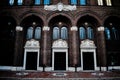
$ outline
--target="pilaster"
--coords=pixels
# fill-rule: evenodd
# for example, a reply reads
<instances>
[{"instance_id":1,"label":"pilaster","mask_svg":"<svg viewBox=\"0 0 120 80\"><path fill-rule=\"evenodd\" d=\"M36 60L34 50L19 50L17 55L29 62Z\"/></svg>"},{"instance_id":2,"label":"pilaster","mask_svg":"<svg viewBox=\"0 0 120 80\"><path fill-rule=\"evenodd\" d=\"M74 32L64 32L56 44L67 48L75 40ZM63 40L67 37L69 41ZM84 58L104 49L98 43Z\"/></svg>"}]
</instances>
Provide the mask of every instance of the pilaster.
<instances>
[{"instance_id":1,"label":"pilaster","mask_svg":"<svg viewBox=\"0 0 120 80\"><path fill-rule=\"evenodd\" d=\"M23 48L22 43L23 43L22 40L23 42L22 38L23 40L23 35L22 34L23 28L20 26L16 26L16 35L15 48L14 61L14 66L21 66L22 64L22 51L23 49L22 46Z\"/></svg>"},{"instance_id":2,"label":"pilaster","mask_svg":"<svg viewBox=\"0 0 120 80\"><path fill-rule=\"evenodd\" d=\"M103 70L103 66L105 71L106 69L105 68L107 67L107 63L106 50L106 46L104 45L106 45L105 41L104 28L105 27L102 26L98 27L97 31L98 29L98 36L97 34L98 38L97 41L98 47L97 45L98 50L98 54L99 62L100 70Z\"/></svg>"},{"instance_id":3,"label":"pilaster","mask_svg":"<svg viewBox=\"0 0 120 80\"><path fill-rule=\"evenodd\" d=\"M43 36L42 45L43 43L42 51L43 61L43 65L44 67L47 66L48 62L48 55L47 54L49 50L48 49L49 44L48 41L49 43L48 39L49 41L48 36L50 36L48 32L50 31L50 27L46 26L44 26L43 29Z\"/></svg>"},{"instance_id":4,"label":"pilaster","mask_svg":"<svg viewBox=\"0 0 120 80\"><path fill-rule=\"evenodd\" d=\"M77 33L78 29L77 26L72 26L70 30L71 30L71 48L72 54L71 52L72 56L71 58L73 58L70 60L74 60L72 62L72 66L76 67L78 64L78 51L79 53L78 49L79 51L78 47L79 49L78 44L78 40Z\"/></svg>"}]
</instances>

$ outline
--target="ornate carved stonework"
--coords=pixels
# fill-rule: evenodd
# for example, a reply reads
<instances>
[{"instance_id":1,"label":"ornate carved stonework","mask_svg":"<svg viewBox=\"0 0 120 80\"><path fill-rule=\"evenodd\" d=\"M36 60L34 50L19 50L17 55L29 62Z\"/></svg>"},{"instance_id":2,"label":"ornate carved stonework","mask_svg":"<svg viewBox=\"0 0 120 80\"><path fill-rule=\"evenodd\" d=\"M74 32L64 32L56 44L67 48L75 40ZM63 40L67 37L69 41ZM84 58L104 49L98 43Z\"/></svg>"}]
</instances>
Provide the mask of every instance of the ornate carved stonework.
<instances>
[{"instance_id":1,"label":"ornate carved stonework","mask_svg":"<svg viewBox=\"0 0 120 80\"><path fill-rule=\"evenodd\" d=\"M56 10L60 11L64 10L62 11L71 11L76 10L76 5L71 6L73 5L64 5L64 4L60 2L56 5L45 5L44 8L45 10L56 11Z\"/></svg>"},{"instance_id":2,"label":"ornate carved stonework","mask_svg":"<svg viewBox=\"0 0 120 80\"><path fill-rule=\"evenodd\" d=\"M16 26L16 31L23 31L23 28L20 26Z\"/></svg>"},{"instance_id":3,"label":"ornate carved stonework","mask_svg":"<svg viewBox=\"0 0 120 80\"><path fill-rule=\"evenodd\" d=\"M71 29L71 31L78 31L78 30L77 26L72 26Z\"/></svg>"},{"instance_id":4,"label":"ornate carved stonework","mask_svg":"<svg viewBox=\"0 0 120 80\"><path fill-rule=\"evenodd\" d=\"M43 29L43 31L49 31L50 29L50 27L46 26L44 26Z\"/></svg>"},{"instance_id":5,"label":"ornate carved stonework","mask_svg":"<svg viewBox=\"0 0 120 80\"><path fill-rule=\"evenodd\" d=\"M95 43L94 45L94 41L87 39L82 41L81 40L80 48L86 48L84 49L89 48L96 48Z\"/></svg>"},{"instance_id":6,"label":"ornate carved stonework","mask_svg":"<svg viewBox=\"0 0 120 80\"><path fill-rule=\"evenodd\" d=\"M24 48L40 48L39 41L32 39L30 41L29 39L26 43Z\"/></svg>"},{"instance_id":7,"label":"ornate carved stonework","mask_svg":"<svg viewBox=\"0 0 120 80\"><path fill-rule=\"evenodd\" d=\"M104 27L103 26L99 26L101 27L98 27L98 31L104 31Z\"/></svg>"},{"instance_id":8,"label":"ornate carved stonework","mask_svg":"<svg viewBox=\"0 0 120 80\"><path fill-rule=\"evenodd\" d=\"M52 47L53 48L68 48L68 45L66 41L61 39L54 41Z\"/></svg>"}]
</instances>

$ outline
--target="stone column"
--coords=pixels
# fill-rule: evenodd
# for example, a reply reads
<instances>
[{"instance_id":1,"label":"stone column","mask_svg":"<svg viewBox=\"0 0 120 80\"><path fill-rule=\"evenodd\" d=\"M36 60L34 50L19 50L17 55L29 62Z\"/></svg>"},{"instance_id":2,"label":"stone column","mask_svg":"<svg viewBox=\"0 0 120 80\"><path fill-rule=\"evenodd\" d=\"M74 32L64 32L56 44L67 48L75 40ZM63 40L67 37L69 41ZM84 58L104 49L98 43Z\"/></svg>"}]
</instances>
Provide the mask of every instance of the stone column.
<instances>
[{"instance_id":1,"label":"stone column","mask_svg":"<svg viewBox=\"0 0 120 80\"><path fill-rule=\"evenodd\" d=\"M71 52L72 56L73 57L71 57L73 61L72 64L73 62L72 66L76 67L78 63L78 51L79 53L78 48L79 48L78 45L78 36L77 38L78 32L77 34L78 29L77 26L72 26L71 29L71 48L72 54Z\"/></svg>"},{"instance_id":2,"label":"stone column","mask_svg":"<svg viewBox=\"0 0 120 80\"><path fill-rule=\"evenodd\" d=\"M98 51L98 55L99 61L100 70L105 71L106 71L107 62L106 51L106 46L104 32L104 28L105 27L102 26L98 27L98 36L97 34L98 37L97 42L98 46L97 47Z\"/></svg>"},{"instance_id":3,"label":"stone column","mask_svg":"<svg viewBox=\"0 0 120 80\"><path fill-rule=\"evenodd\" d=\"M23 37L22 33L23 29L21 26L16 26L16 36L15 47L14 60L14 66L22 66L22 62L23 64L22 59L22 55L23 47L22 42L23 44L22 40L23 42Z\"/></svg>"},{"instance_id":4,"label":"stone column","mask_svg":"<svg viewBox=\"0 0 120 80\"><path fill-rule=\"evenodd\" d=\"M47 65L48 61L47 63L48 59L47 60L48 47L49 46L48 43L49 42L48 35L49 37L48 31L51 29L47 26L44 26L43 29L43 33L42 37L43 35L42 46L43 44L42 49L42 53L43 61L43 65L44 67L47 66Z\"/></svg>"}]
</instances>

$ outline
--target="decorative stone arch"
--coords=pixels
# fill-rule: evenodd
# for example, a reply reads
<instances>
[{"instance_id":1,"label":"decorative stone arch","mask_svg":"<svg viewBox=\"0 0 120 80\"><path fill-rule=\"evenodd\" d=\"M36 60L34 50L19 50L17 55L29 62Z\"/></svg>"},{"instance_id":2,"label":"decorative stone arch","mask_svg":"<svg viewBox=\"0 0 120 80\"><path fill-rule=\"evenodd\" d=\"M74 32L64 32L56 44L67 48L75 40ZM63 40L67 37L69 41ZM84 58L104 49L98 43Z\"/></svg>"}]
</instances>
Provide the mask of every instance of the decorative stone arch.
<instances>
[{"instance_id":1,"label":"decorative stone arch","mask_svg":"<svg viewBox=\"0 0 120 80\"><path fill-rule=\"evenodd\" d=\"M114 20L112 19L110 19L111 21L112 23L112 21L116 20L120 20L120 19L119 15L106 15L103 20L103 23L104 25L106 21L109 20L109 18L114 18ZM119 22L118 21L118 23L119 23Z\"/></svg>"},{"instance_id":2,"label":"decorative stone arch","mask_svg":"<svg viewBox=\"0 0 120 80\"><path fill-rule=\"evenodd\" d=\"M40 44L39 41L35 40L34 39L28 40L28 41L27 40L25 46L24 46L24 62L23 62L23 70L29 70L29 69L27 69L27 66L29 66L27 65L27 57L28 57L28 54L31 54L31 57L32 55L36 54L37 56L36 56L36 63L38 64L34 65L36 67L36 69L33 69L33 70L41 70L42 71L42 68L41 67L39 67L39 58L40 58ZM31 68L30 70L32 70ZM33 63L31 62L31 63ZM32 54L31 53L32 53Z\"/></svg>"},{"instance_id":3,"label":"decorative stone arch","mask_svg":"<svg viewBox=\"0 0 120 80\"><path fill-rule=\"evenodd\" d=\"M27 11L20 15L20 22L22 22L25 18L33 15L39 17L43 22L43 24L47 23L45 21L45 17L44 19L45 14L41 12L33 11L29 10L31 11Z\"/></svg>"},{"instance_id":4,"label":"decorative stone arch","mask_svg":"<svg viewBox=\"0 0 120 80\"><path fill-rule=\"evenodd\" d=\"M72 17L69 17L71 16L65 13L57 13L53 12L52 14L51 12L52 16L48 16L48 17L47 21L49 26L51 26L49 24L52 19L58 16L62 16L66 18L70 21L70 24L72 27L73 23L72 25L73 21Z\"/></svg>"},{"instance_id":5,"label":"decorative stone arch","mask_svg":"<svg viewBox=\"0 0 120 80\"><path fill-rule=\"evenodd\" d=\"M87 70L87 69L84 69L84 66L87 67L89 67L89 64L88 66L83 65L85 64L84 61L85 63L84 54L89 55L93 54L92 55L93 59L93 66L92 64L93 68L93 69L92 68L88 69L88 70L95 70L99 70L97 66L97 61L96 57L97 59L96 54L96 47L94 43L94 41L87 39L82 41L81 42L80 47L81 51L80 56L81 54L81 68L77 68L80 70ZM89 58L90 58L90 57L89 56ZM88 59L87 58L87 60L88 60Z\"/></svg>"},{"instance_id":6,"label":"decorative stone arch","mask_svg":"<svg viewBox=\"0 0 120 80\"><path fill-rule=\"evenodd\" d=\"M15 13L8 11L2 11L1 13L0 11L0 15L3 15L1 16L0 17L0 18L5 16L12 17L15 21L17 26L18 24L19 26L19 22L18 15L15 14Z\"/></svg>"},{"instance_id":7,"label":"decorative stone arch","mask_svg":"<svg viewBox=\"0 0 120 80\"><path fill-rule=\"evenodd\" d=\"M2 16L0 16L1 19L3 19L3 18L5 19L6 18L12 19L12 22L14 21L15 23L14 23L15 24L14 26L16 26L18 21L17 16L16 17L14 13L7 12L7 11L2 13L0 13L0 15L2 15ZM7 13L7 14L4 14ZM9 14L8 14L9 13Z\"/></svg>"},{"instance_id":8,"label":"decorative stone arch","mask_svg":"<svg viewBox=\"0 0 120 80\"><path fill-rule=\"evenodd\" d=\"M116 13L106 13L108 14L103 14L102 19L102 21L103 25L107 18L108 19L110 17L115 17L120 18L119 14L120 16L120 14Z\"/></svg>"},{"instance_id":9,"label":"decorative stone arch","mask_svg":"<svg viewBox=\"0 0 120 80\"><path fill-rule=\"evenodd\" d=\"M55 65L55 55L57 55L57 53L61 52L59 53L65 53L65 67L64 65L65 69L63 70L67 71L68 69L68 45L66 41L61 39L57 39L59 40L54 41L52 45L52 69L53 71L56 70L55 67L56 63Z\"/></svg>"},{"instance_id":10,"label":"decorative stone arch","mask_svg":"<svg viewBox=\"0 0 120 80\"><path fill-rule=\"evenodd\" d=\"M94 12L90 11L84 11L86 12L78 13L75 20L76 24L75 22L76 26L80 18L87 16L90 16L97 20L96 23L97 21L98 26L101 24L100 15ZM80 15L82 16L79 16Z\"/></svg>"}]
</instances>

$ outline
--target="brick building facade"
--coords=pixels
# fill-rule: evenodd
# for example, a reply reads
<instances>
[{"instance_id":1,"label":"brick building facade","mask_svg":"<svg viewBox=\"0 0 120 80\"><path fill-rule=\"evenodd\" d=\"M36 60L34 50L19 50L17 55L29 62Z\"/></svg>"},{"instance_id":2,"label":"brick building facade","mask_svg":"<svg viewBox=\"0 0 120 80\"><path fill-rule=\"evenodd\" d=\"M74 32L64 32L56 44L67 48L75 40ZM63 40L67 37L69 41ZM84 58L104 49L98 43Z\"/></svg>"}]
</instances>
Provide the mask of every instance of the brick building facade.
<instances>
[{"instance_id":1,"label":"brick building facade","mask_svg":"<svg viewBox=\"0 0 120 80\"><path fill-rule=\"evenodd\" d=\"M17 71L26 70L49 71L86 71L90 70L95 71L105 71L113 69L120 69L120 59L119 61L120 53L120 25L120 1L118 0L3 0L3 3L0 3L0 23L1 27L0 32L0 52L1 50L0 57L0 70L13 70Z\"/></svg>"}]
</instances>

